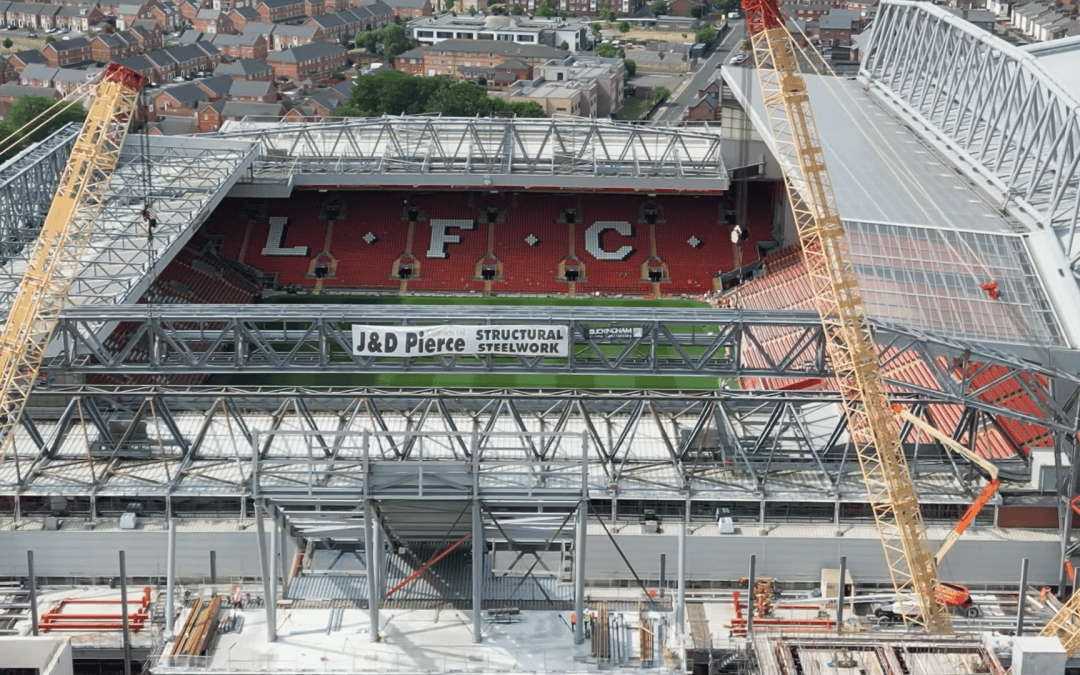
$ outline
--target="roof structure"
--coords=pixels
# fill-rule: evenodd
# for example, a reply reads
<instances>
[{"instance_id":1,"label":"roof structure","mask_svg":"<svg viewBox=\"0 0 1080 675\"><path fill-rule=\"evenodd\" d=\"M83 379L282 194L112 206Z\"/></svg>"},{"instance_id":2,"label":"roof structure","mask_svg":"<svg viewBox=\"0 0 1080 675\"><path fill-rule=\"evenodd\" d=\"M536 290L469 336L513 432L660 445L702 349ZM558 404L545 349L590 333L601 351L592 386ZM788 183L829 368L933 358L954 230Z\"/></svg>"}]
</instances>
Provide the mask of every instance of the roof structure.
<instances>
[{"instance_id":1,"label":"roof structure","mask_svg":"<svg viewBox=\"0 0 1080 675\"><path fill-rule=\"evenodd\" d=\"M947 160L940 147L912 133L908 122L889 113L856 82L846 79L805 75L840 214L850 234L849 238L869 313L882 320L964 339L1042 347L1074 347L1080 344L1080 331L1068 303L1080 301L1077 283L1061 278L1056 269L1067 264L1060 248L1046 252L1026 229L1016 217L1001 212L1000 205ZM772 137L753 68L731 68L721 71L726 83L751 117L755 127L771 147ZM994 278L1000 284L1001 296L993 300L980 286Z\"/></svg>"},{"instance_id":2,"label":"roof structure","mask_svg":"<svg viewBox=\"0 0 1080 675\"><path fill-rule=\"evenodd\" d=\"M708 194L728 189L728 176L720 154L720 134L708 128L690 130L621 124L609 121L566 117L547 119L404 117L362 118L311 124L248 122L226 123L217 134L220 138L256 142L261 156L254 169L257 181L289 181L293 184L386 185L489 187L620 190Z\"/></svg>"}]
</instances>

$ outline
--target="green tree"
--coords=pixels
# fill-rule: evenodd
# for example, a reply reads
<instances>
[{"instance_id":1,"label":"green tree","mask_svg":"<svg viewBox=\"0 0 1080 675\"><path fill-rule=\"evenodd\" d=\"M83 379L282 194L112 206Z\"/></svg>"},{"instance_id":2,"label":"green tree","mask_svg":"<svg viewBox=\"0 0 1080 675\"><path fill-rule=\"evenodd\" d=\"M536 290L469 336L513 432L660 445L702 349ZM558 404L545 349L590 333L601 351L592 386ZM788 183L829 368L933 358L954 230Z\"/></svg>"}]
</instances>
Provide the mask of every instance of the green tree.
<instances>
[{"instance_id":1,"label":"green tree","mask_svg":"<svg viewBox=\"0 0 1080 675\"><path fill-rule=\"evenodd\" d=\"M366 117L386 115L417 114L424 112L429 99L438 91L449 86L447 81L441 77L416 77L400 71L386 69L356 78L354 87L346 104L335 111L336 116Z\"/></svg>"},{"instance_id":2,"label":"green tree","mask_svg":"<svg viewBox=\"0 0 1080 675\"><path fill-rule=\"evenodd\" d=\"M11 49L13 45L13 41L10 37L6 37L3 41L3 47L6 49Z\"/></svg>"},{"instance_id":3,"label":"green tree","mask_svg":"<svg viewBox=\"0 0 1080 675\"><path fill-rule=\"evenodd\" d=\"M617 26L619 31L623 33L629 32L632 26L626 21L622 21Z\"/></svg>"},{"instance_id":4,"label":"green tree","mask_svg":"<svg viewBox=\"0 0 1080 675\"><path fill-rule=\"evenodd\" d=\"M487 116L499 111L501 101L497 101L488 96L486 89L475 84L467 82L460 82L438 90L427 102L425 112L464 117Z\"/></svg>"},{"instance_id":5,"label":"green tree","mask_svg":"<svg viewBox=\"0 0 1080 675\"><path fill-rule=\"evenodd\" d=\"M543 107L538 103L534 101L520 101L511 103L507 107L507 111L513 113L516 117L535 118L540 118L547 117Z\"/></svg>"},{"instance_id":6,"label":"green tree","mask_svg":"<svg viewBox=\"0 0 1080 675\"><path fill-rule=\"evenodd\" d=\"M468 8L468 12L470 16L474 16L477 14L477 10L475 5L472 5Z\"/></svg>"},{"instance_id":7,"label":"green tree","mask_svg":"<svg viewBox=\"0 0 1080 675\"><path fill-rule=\"evenodd\" d=\"M378 54L392 63L393 59L400 54L411 49L418 44L411 39L403 26L393 23L378 29L362 33L356 36L355 41L356 46L370 54Z\"/></svg>"},{"instance_id":8,"label":"green tree","mask_svg":"<svg viewBox=\"0 0 1080 675\"><path fill-rule=\"evenodd\" d=\"M625 59L623 63L625 67L628 78L632 77L636 74L636 70L637 66L635 61L630 59Z\"/></svg>"},{"instance_id":9,"label":"green tree","mask_svg":"<svg viewBox=\"0 0 1080 675\"><path fill-rule=\"evenodd\" d=\"M564 40L561 44L560 43L559 49L566 51L570 51L570 47L567 41Z\"/></svg>"},{"instance_id":10,"label":"green tree","mask_svg":"<svg viewBox=\"0 0 1080 675\"><path fill-rule=\"evenodd\" d=\"M87 112L83 105L77 104L68 107L40 129L26 135L22 128L57 103L51 98L30 95L21 97L10 108L7 115L0 124L0 139L6 139L10 136L15 136L5 144L5 151L0 154L0 161L10 158L26 147L45 138L57 128L71 122L80 123L85 119Z\"/></svg>"},{"instance_id":11,"label":"green tree","mask_svg":"<svg viewBox=\"0 0 1080 675\"><path fill-rule=\"evenodd\" d=\"M668 15L670 12L670 8L667 0L655 0L648 5L650 11L656 16Z\"/></svg>"},{"instance_id":12,"label":"green tree","mask_svg":"<svg viewBox=\"0 0 1080 675\"><path fill-rule=\"evenodd\" d=\"M46 37L44 41L46 45L47 44L51 44L56 42L57 40L55 37L50 35Z\"/></svg>"},{"instance_id":13,"label":"green tree","mask_svg":"<svg viewBox=\"0 0 1080 675\"><path fill-rule=\"evenodd\" d=\"M711 44L715 41L717 36L715 28L711 25L703 25L695 34L695 41L699 43Z\"/></svg>"},{"instance_id":14,"label":"green tree","mask_svg":"<svg viewBox=\"0 0 1080 675\"><path fill-rule=\"evenodd\" d=\"M519 16L524 14L523 8L519 5L515 5L511 7L510 12L511 15Z\"/></svg>"},{"instance_id":15,"label":"green tree","mask_svg":"<svg viewBox=\"0 0 1080 675\"><path fill-rule=\"evenodd\" d=\"M595 23L590 24L590 29L595 38L599 38L601 34L601 25L597 22L593 22Z\"/></svg>"},{"instance_id":16,"label":"green tree","mask_svg":"<svg viewBox=\"0 0 1080 675\"><path fill-rule=\"evenodd\" d=\"M558 5L556 0L543 0L543 2L537 7L536 14L542 17L550 17L554 15L558 12Z\"/></svg>"},{"instance_id":17,"label":"green tree","mask_svg":"<svg viewBox=\"0 0 1080 675\"><path fill-rule=\"evenodd\" d=\"M660 86L652 89L649 95L649 101L654 104L664 100L670 96L670 90L665 87Z\"/></svg>"},{"instance_id":18,"label":"green tree","mask_svg":"<svg viewBox=\"0 0 1080 675\"><path fill-rule=\"evenodd\" d=\"M614 45L607 43L602 43L597 45L594 51L596 56L607 58L613 58L617 56L617 51Z\"/></svg>"},{"instance_id":19,"label":"green tree","mask_svg":"<svg viewBox=\"0 0 1080 675\"><path fill-rule=\"evenodd\" d=\"M606 8L601 9L599 13L601 20L609 22L615 21L616 17L616 13L608 7L604 7Z\"/></svg>"}]
</instances>

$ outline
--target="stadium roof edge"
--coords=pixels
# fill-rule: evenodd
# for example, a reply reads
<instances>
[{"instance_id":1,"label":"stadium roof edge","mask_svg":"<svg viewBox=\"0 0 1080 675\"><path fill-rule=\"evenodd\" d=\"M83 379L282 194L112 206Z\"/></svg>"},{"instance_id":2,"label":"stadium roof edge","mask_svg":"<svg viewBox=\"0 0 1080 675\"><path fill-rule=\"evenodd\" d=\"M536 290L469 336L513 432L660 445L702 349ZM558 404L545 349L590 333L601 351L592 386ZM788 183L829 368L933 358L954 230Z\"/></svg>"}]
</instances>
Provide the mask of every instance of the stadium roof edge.
<instances>
[{"instance_id":1,"label":"stadium roof edge","mask_svg":"<svg viewBox=\"0 0 1080 675\"><path fill-rule=\"evenodd\" d=\"M248 181L263 184L276 182L309 187L435 188L522 189L552 190L573 189L715 194L728 190L730 178L721 155L721 133L708 127L691 129L634 125L600 119L563 117L539 119L386 116L378 118L342 119L316 123L248 120L227 122L219 132L201 137L254 142L260 146L260 156Z\"/></svg>"}]
</instances>

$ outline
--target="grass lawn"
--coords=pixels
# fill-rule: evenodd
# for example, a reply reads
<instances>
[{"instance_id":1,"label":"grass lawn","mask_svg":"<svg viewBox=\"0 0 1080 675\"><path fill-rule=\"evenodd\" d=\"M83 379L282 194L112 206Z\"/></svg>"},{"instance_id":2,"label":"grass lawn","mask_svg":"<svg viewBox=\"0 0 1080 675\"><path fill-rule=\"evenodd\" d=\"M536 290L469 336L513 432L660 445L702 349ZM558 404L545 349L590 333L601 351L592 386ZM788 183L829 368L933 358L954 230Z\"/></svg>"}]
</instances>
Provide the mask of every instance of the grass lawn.
<instances>
[{"instance_id":1,"label":"grass lawn","mask_svg":"<svg viewBox=\"0 0 1080 675\"><path fill-rule=\"evenodd\" d=\"M643 119L643 116L647 113L650 108L650 104L646 99L634 98L628 98L622 107L616 114L616 119L626 121L633 121Z\"/></svg>"}]
</instances>

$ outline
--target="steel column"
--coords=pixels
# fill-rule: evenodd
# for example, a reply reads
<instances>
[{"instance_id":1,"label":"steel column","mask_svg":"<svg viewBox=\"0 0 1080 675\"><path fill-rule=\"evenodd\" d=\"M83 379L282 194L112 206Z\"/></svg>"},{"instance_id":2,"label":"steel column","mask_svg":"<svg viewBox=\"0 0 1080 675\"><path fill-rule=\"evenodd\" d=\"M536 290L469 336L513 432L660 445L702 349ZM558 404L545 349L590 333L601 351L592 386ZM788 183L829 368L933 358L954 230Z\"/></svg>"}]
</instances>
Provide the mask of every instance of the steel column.
<instances>
[{"instance_id":1,"label":"steel column","mask_svg":"<svg viewBox=\"0 0 1080 675\"><path fill-rule=\"evenodd\" d=\"M843 619L845 599L847 561L846 556L840 556L840 562L837 607L836 616L836 620L837 636L843 635Z\"/></svg>"},{"instance_id":2,"label":"steel column","mask_svg":"<svg viewBox=\"0 0 1080 675\"><path fill-rule=\"evenodd\" d=\"M378 572L373 573L378 566L377 560L379 556L374 553L374 531L375 525L373 515L374 507L371 499L365 499L364 504L364 536L365 544L368 597L369 634L370 641L374 643L379 641L379 604L380 594L378 588Z\"/></svg>"},{"instance_id":3,"label":"steel column","mask_svg":"<svg viewBox=\"0 0 1080 675\"><path fill-rule=\"evenodd\" d=\"M260 570L262 576L265 604L267 627L267 642L273 642L277 639L276 628L275 603L271 601L273 597L271 571L267 558L266 535L264 521L263 504L256 503L255 507L257 535L257 540L259 551Z\"/></svg>"},{"instance_id":4,"label":"steel column","mask_svg":"<svg viewBox=\"0 0 1080 675\"><path fill-rule=\"evenodd\" d=\"M483 583L484 557L483 528L481 508L481 500L475 496L472 503L472 606L473 643L482 643L482 612L483 596L482 591Z\"/></svg>"},{"instance_id":5,"label":"steel column","mask_svg":"<svg viewBox=\"0 0 1080 675\"><path fill-rule=\"evenodd\" d=\"M675 623L677 632L681 640L684 636L686 603L685 591L686 581L686 538L690 515L689 502L687 502L683 520L679 526L677 548L677 591Z\"/></svg>"},{"instance_id":6,"label":"steel column","mask_svg":"<svg viewBox=\"0 0 1080 675\"><path fill-rule=\"evenodd\" d=\"M748 577L747 603L746 626L746 636L748 640L752 639L753 634L754 597L755 579L756 555L752 554L750 557Z\"/></svg>"},{"instance_id":7,"label":"steel column","mask_svg":"<svg viewBox=\"0 0 1080 675\"><path fill-rule=\"evenodd\" d=\"M166 639L172 639L174 632L174 603L176 567L176 523L175 519L170 518L168 525L166 586L165 619L165 627Z\"/></svg>"},{"instance_id":8,"label":"steel column","mask_svg":"<svg viewBox=\"0 0 1080 675\"><path fill-rule=\"evenodd\" d=\"M38 625L39 619L38 614L36 580L34 566L34 554L33 550L27 550L28 586L31 617L31 624L32 636L39 636L39 629Z\"/></svg>"},{"instance_id":9,"label":"steel column","mask_svg":"<svg viewBox=\"0 0 1080 675\"><path fill-rule=\"evenodd\" d=\"M121 598L122 636L123 646L123 671L124 675L131 675L131 646L128 613L127 579L126 570L126 552L122 550L119 553L120 588Z\"/></svg>"},{"instance_id":10,"label":"steel column","mask_svg":"<svg viewBox=\"0 0 1080 675\"><path fill-rule=\"evenodd\" d=\"M276 607L278 590L279 572L278 540L279 534L279 526L276 518L271 512L269 536L270 585L272 597L267 597L267 604L273 603Z\"/></svg>"},{"instance_id":11,"label":"steel column","mask_svg":"<svg viewBox=\"0 0 1080 675\"><path fill-rule=\"evenodd\" d=\"M1016 637L1021 637L1023 634L1026 609L1026 603L1028 579L1029 558L1023 558L1021 566L1020 583L1018 597L1018 606L1015 633Z\"/></svg>"}]
</instances>

